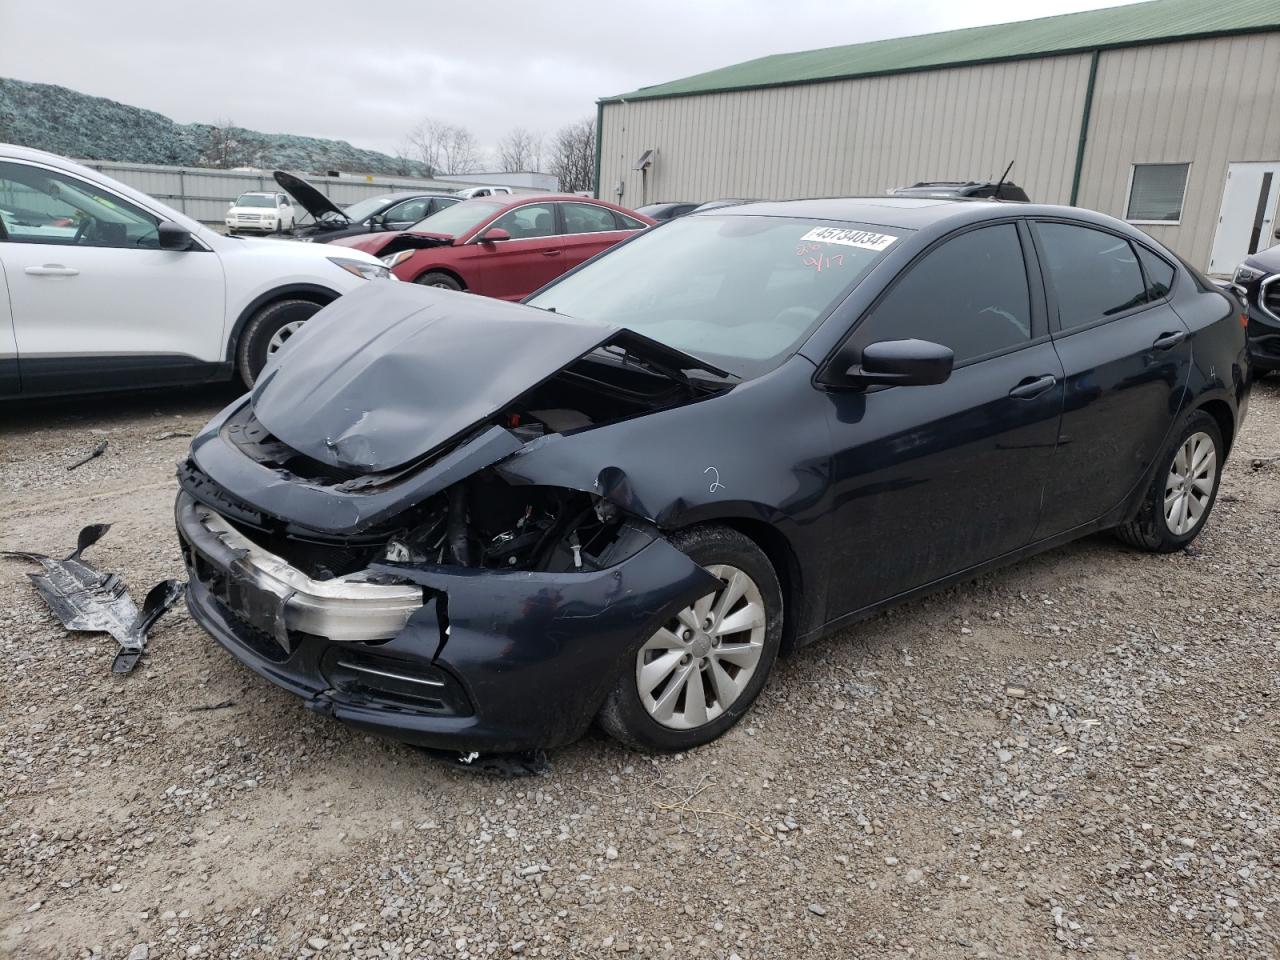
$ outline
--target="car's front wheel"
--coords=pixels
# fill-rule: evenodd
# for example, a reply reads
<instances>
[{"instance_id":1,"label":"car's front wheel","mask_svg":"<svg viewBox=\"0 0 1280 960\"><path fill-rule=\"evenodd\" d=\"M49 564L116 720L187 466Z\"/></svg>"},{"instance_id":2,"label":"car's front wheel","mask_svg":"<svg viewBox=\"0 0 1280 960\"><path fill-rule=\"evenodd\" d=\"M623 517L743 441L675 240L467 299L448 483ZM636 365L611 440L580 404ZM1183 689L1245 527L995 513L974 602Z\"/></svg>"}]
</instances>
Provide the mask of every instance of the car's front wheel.
<instances>
[{"instance_id":1,"label":"car's front wheel","mask_svg":"<svg viewBox=\"0 0 1280 960\"><path fill-rule=\"evenodd\" d=\"M458 291L463 289L461 284L452 276L446 273L438 271L430 271L415 278L414 282L423 285Z\"/></svg>"},{"instance_id":2,"label":"car's front wheel","mask_svg":"<svg viewBox=\"0 0 1280 960\"><path fill-rule=\"evenodd\" d=\"M1202 531L1216 500L1225 453L1221 432L1215 419L1203 410L1196 410L1189 416L1164 452L1142 506L1134 520L1115 529L1117 534L1125 543L1151 552L1168 553L1185 547Z\"/></svg>"},{"instance_id":3,"label":"car's front wheel","mask_svg":"<svg viewBox=\"0 0 1280 960\"><path fill-rule=\"evenodd\" d=\"M237 370L246 387L252 387L267 362L302 326L313 315L321 309L321 305L303 299L286 299L269 304L258 311L247 324L240 339L237 355Z\"/></svg>"},{"instance_id":4,"label":"car's front wheel","mask_svg":"<svg viewBox=\"0 0 1280 960\"><path fill-rule=\"evenodd\" d=\"M703 745L722 735L748 710L764 684L777 655L783 632L783 599L777 576L765 553L745 535L727 527L707 526L688 529L672 538L673 544L719 580L719 586L655 627L608 696L597 720L606 732L631 747L675 752Z\"/></svg>"}]
</instances>

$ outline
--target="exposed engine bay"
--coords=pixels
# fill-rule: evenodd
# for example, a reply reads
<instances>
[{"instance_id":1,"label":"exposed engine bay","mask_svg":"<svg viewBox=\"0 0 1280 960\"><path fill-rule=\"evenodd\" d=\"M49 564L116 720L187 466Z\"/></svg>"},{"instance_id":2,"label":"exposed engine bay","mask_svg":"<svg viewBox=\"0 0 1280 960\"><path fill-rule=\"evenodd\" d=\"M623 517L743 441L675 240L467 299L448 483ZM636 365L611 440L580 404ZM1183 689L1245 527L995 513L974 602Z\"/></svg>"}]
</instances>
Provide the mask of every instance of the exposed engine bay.
<instances>
[{"instance_id":1,"label":"exposed engine bay","mask_svg":"<svg viewBox=\"0 0 1280 960\"><path fill-rule=\"evenodd\" d=\"M573 489L510 482L489 465L410 506L394 517L357 534L335 537L259 510L234 511L214 503L241 533L317 580L344 577L380 562L556 572L600 569L628 519L617 505L595 494ZM245 404L224 422L219 435L245 456L285 481L352 495L394 489L495 428L509 435L514 449L552 435L567 435L687 403L721 392L731 384L721 380L695 380L652 359L634 356L623 347L605 345L578 359L512 401L500 413L416 462L387 471L363 472L323 462L297 450L271 433L254 415L252 404ZM183 483L199 499L201 492Z\"/></svg>"}]
</instances>

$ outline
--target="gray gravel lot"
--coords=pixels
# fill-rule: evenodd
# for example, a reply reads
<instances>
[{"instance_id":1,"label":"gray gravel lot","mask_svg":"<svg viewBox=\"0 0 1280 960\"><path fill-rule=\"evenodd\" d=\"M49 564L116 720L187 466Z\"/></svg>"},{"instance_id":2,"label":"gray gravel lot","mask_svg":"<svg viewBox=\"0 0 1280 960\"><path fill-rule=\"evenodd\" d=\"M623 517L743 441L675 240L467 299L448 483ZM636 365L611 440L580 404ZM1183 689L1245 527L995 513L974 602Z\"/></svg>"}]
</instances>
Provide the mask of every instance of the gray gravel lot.
<instances>
[{"instance_id":1,"label":"gray gravel lot","mask_svg":"<svg viewBox=\"0 0 1280 960\"><path fill-rule=\"evenodd\" d=\"M1280 386L1259 385L1207 531L1187 552L1153 558L1098 536L891 612L782 662L747 720L716 744L685 756L631 754L598 735L553 754L547 775L513 782L454 772L401 745L371 738L316 715L236 664L178 610L161 622L135 675L111 676L109 637L63 633L25 580L30 564L0 559L0 741L0 957L607 957L1049 957L1074 951L1106 958L1275 957L1280 953L1277 739L1280 464L1253 469L1252 459L1280 455ZM202 390L0 408L0 549L69 550L81 525L108 520L115 527L88 556L140 589L182 571L172 527L173 467L194 431L233 394ZM107 454L71 473L64 468L106 438Z\"/></svg>"}]
</instances>

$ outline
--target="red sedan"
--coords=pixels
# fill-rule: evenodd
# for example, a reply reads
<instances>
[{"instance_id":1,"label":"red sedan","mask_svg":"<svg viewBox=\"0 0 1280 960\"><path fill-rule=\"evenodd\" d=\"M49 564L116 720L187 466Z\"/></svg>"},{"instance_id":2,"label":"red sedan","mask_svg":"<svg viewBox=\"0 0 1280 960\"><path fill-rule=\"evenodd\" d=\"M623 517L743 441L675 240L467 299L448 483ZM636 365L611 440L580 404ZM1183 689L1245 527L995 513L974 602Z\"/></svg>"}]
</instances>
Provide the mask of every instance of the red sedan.
<instances>
[{"instance_id":1,"label":"red sedan","mask_svg":"<svg viewBox=\"0 0 1280 960\"><path fill-rule=\"evenodd\" d=\"M520 195L467 200L437 212L405 231L366 234L334 240L332 245L350 246L379 256L401 280L475 293L508 300L518 300L610 246L655 223L652 219L606 202L570 195Z\"/></svg>"}]
</instances>

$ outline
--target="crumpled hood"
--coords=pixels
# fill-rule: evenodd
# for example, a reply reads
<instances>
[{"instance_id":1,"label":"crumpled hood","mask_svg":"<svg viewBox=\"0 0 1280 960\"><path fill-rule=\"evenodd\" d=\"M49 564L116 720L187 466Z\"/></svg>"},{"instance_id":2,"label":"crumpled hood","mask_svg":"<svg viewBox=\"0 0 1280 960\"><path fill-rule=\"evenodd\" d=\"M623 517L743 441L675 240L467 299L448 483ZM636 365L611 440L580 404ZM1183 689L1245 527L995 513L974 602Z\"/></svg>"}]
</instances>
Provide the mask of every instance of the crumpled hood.
<instances>
[{"instance_id":1,"label":"crumpled hood","mask_svg":"<svg viewBox=\"0 0 1280 960\"><path fill-rule=\"evenodd\" d=\"M348 247L366 252L375 256L395 238L401 235L400 232L379 231L374 233L366 233L341 237L331 241L331 245Z\"/></svg>"},{"instance_id":2,"label":"crumpled hood","mask_svg":"<svg viewBox=\"0 0 1280 960\"><path fill-rule=\"evenodd\" d=\"M377 473L418 459L498 414L516 398L622 330L603 323L571 319L531 307L417 285L373 282L340 298L313 317L265 369L252 393L253 414L275 437L312 459L345 469Z\"/></svg>"}]
</instances>

